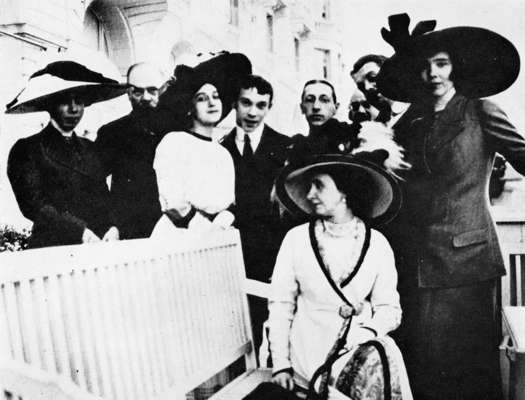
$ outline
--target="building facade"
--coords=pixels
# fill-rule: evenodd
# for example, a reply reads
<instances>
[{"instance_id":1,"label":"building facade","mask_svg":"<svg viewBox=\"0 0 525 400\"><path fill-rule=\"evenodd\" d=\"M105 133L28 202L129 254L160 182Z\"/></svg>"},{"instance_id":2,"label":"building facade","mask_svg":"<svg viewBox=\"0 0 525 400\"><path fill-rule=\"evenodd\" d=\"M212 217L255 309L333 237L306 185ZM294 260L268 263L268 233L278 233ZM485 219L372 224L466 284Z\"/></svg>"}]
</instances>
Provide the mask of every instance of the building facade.
<instances>
[{"instance_id":1,"label":"building facade","mask_svg":"<svg viewBox=\"0 0 525 400\"><path fill-rule=\"evenodd\" d=\"M343 0L76 0L0 0L0 103L4 105L13 98L24 85L31 74L45 61L62 52L73 52L89 58L103 54L113 63L115 72L123 80L127 69L132 63L147 60L158 63L170 75L177 64L186 62L190 54L214 52L222 50L245 53L252 61L255 73L265 76L273 84L275 91L274 107L267 120L277 129L290 135L307 130L299 108L299 98L303 82L313 78L327 78L341 91L347 93L348 74L342 51L343 45L341 8ZM35 133L48 117L38 113L22 115L1 115L0 120L0 201L2 205L0 223L11 223L18 225L21 220L5 174L5 166L9 149L17 138ZM122 98L102 106L94 105L88 109L82 122L80 133L92 138L99 125L129 112L127 101ZM221 125L225 131L234 125L233 112Z\"/></svg>"}]
</instances>

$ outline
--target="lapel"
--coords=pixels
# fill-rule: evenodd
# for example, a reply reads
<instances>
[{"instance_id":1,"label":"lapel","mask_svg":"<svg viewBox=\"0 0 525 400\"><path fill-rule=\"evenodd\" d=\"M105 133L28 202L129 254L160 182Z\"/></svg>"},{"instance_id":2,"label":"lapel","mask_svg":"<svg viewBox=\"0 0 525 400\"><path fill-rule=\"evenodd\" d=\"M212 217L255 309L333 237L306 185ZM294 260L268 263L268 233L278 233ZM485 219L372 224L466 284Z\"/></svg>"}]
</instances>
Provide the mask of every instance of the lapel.
<instances>
[{"instance_id":1,"label":"lapel","mask_svg":"<svg viewBox=\"0 0 525 400\"><path fill-rule=\"evenodd\" d=\"M263 158L264 160L271 151L273 147L273 141L271 136L273 131L265 124L262 132L260 141L256 150L253 155L258 159Z\"/></svg>"},{"instance_id":2,"label":"lapel","mask_svg":"<svg viewBox=\"0 0 525 400\"><path fill-rule=\"evenodd\" d=\"M67 143L60 133L50 124L42 131L43 137L41 145L44 156L55 163L65 168L89 177L92 177L100 171L99 164L95 154L89 150L87 144L75 136L71 139L73 143Z\"/></svg>"},{"instance_id":3,"label":"lapel","mask_svg":"<svg viewBox=\"0 0 525 400\"><path fill-rule=\"evenodd\" d=\"M432 135L429 139L428 148L430 152L440 151L445 145L451 141L463 131L465 127L464 113L467 100L463 95L456 94L449 102L443 111L437 116Z\"/></svg>"},{"instance_id":4,"label":"lapel","mask_svg":"<svg viewBox=\"0 0 525 400\"><path fill-rule=\"evenodd\" d=\"M285 148L281 148L280 142L276 132L271 128L265 124L259 144L254 154L254 166L261 174L274 178L276 170L284 166L286 158Z\"/></svg>"},{"instance_id":5,"label":"lapel","mask_svg":"<svg viewBox=\"0 0 525 400\"><path fill-rule=\"evenodd\" d=\"M236 128L233 128L229 133L225 135L221 143L230 153L232 157L235 160L242 156L241 155L238 149L235 141L236 133Z\"/></svg>"}]
</instances>

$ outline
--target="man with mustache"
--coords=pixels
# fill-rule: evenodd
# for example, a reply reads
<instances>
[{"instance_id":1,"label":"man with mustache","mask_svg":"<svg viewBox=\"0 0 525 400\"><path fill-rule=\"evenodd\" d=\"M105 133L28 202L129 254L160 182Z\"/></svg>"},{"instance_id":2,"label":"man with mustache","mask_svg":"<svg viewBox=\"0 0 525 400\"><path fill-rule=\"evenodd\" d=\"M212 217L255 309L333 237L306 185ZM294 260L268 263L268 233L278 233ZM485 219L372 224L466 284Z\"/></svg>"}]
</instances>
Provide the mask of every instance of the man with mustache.
<instances>
[{"instance_id":1,"label":"man with mustache","mask_svg":"<svg viewBox=\"0 0 525 400\"><path fill-rule=\"evenodd\" d=\"M156 176L153 167L153 160L156 148L163 135L151 126L155 118L154 112L158 104L161 90L165 81L162 73L158 67L152 64L144 62L132 65L127 72L128 95L132 108L131 113L100 128L97 136L96 145L103 161L106 175L111 175L111 197L122 239L144 238L149 237L161 214Z\"/></svg>"},{"instance_id":2,"label":"man with mustache","mask_svg":"<svg viewBox=\"0 0 525 400\"><path fill-rule=\"evenodd\" d=\"M124 89L113 80L72 61L58 61L49 64L32 75L26 87L7 107L6 113L24 113L46 111L50 114L50 122L41 132L17 141L9 153L7 172L20 209L24 216L33 222L32 232L29 243L29 248L86 243L104 240L116 240L120 237L111 210L108 191L102 166L92 142L77 135L74 130L82 118L86 106L124 94Z\"/></svg>"},{"instance_id":3,"label":"man with mustache","mask_svg":"<svg viewBox=\"0 0 525 400\"><path fill-rule=\"evenodd\" d=\"M350 74L356 84L358 89L365 97L368 104L376 110L376 115L370 113L370 119L391 126L397 121L402 113L406 108L403 103L395 102L385 97L378 91L376 82L380 69L386 58L385 56L376 54L368 54L361 57L354 63L353 68Z\"/></svg>"}]
</instances>

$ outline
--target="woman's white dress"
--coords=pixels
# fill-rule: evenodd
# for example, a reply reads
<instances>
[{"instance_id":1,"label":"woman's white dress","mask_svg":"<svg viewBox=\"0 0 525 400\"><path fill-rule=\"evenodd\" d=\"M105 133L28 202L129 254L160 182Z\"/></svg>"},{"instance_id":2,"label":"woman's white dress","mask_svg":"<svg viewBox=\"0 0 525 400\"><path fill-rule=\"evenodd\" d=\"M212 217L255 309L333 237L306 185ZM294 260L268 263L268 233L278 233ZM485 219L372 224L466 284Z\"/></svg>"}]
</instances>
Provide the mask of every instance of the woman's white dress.
<instances>
[{"instance_id":1,"label":"woman's white dress","mask_svg":"<svg viewBox=\"0 0 525 400\"><path fill-rule=\"evenodd\" d=\"M304 224L290 230L281 245L272 278L269 300L269 339L274 372L293 367L295 382L304 387L315 371L324 361L337 336L343 321L339 314L339 309L344 303L332 287L320 266L310 243L309 224ZM397 274L392 250L388 242L380 232L371 230L368 250L358 271L348 284L340 289L351 302L362 305L362 312L353 318L346 345L354 350L366 326L376 332L379 337L383 337L398 327L401 321L401 311L397 289ZM326 233L318 220L316 231L319 235L319 241L327 255L328 267L335 281L348 274L356 263L359 253L351 250L357 246L348 235L336 236ZM332 374L336 378L351 356L351 350L333 365ZM405 385L409 392L408 381L404 372ZM404 365L400 354L396 347L397 352L404 370ZM402 399L411 399L408 394Z\"/></svg>"},{"instance_id":2,"label":"woman's white dress","mask_svg":"<svg viewBox=\"0 0 525 400\"><path fill-rule=\"evenodd\" d=\"M167 133L157 147L153 166L156 172L159 192L159 199L162 211L174 209L181 215L186 215L193 207L207 214L213 215L225 210L235 201L235 177L233 161L228 151L217 142L197 134L183 131ZM189 224L188 229L205 229L210 227L211 223L206 217L198 212ZM171 225L165 216L155 229L153 236L162 235L163 227Z\"/></svg>"}]
</instances>

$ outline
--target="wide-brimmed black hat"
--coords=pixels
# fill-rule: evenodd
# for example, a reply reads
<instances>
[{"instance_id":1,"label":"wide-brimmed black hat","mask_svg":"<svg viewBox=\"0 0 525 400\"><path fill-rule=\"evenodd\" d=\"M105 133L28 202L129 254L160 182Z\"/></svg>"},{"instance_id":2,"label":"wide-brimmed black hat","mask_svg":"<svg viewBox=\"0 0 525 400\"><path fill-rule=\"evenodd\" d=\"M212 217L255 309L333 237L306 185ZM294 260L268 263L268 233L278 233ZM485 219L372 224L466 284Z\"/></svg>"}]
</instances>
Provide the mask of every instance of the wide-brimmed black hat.
<instances>
[{"instance_id":1,"label":"wide-brimmed black hat","mask_svg":"<svg viewBox=\"0 0 525 400\"><path fill-rule=\"evenodd\" d=\"M227 116L237 95L241 79L251 73L252 69L250 60L243 54L224 52L201 63L194 67L183 65L177 66L174 73L174 78L159 99L159 110L163 111L174 126L179 125L184 122L191 107L191 101L196 91L206 83L212 83L217 89L222 102L222 113L221 120Z\"/></svg>"},{"instance_id":2,"label":"wide-brimmed black hat","mask_svg":"<svg viewBox=\"0 0 525 400\"><path fill-rule=\"evenodd\" d=\"M356 202L362 205L359 216L367 222L373 225L387 222L395 216L399 210L401 203L401 192L396 179L381 166L381 162L389 155L385 150L359 153L355 155L330 154L312 156L299 163L287 165L279 175L275 185L276 195L283 206L294 215L301 217L310 217L314 215L313 208L307 198L312 176L317 173L329 173L335 181L337 186L347 188ZM341 178L347 181L340 182Z\"/></svg>"},{"instance_id":3,"label":"wide-brimmed black hat","mask_svg":"<svg viewBox=\"0 0 525 400\"><path fill-rule=\"evenodd\" d=\"M113 79L109 78L98 72L92 70L73 60L51 62L43 68L32 74L26 86L6 107L6 113L25 113L47 111L58 102L66 96L73 94L81 99L86 107L97 102L108 100L120 96L126 92L126 86Z\"/></svg>"},{"instance_id":4,"label":"wide-brimmed black hat","mask_svg":"<svg viewBox=\"0 0 525 400\"><path fill-rule=\"evenodd\" d=\"M389 16L390 31L383 28L381 32L384 39L394 47L396 53L382 65L377 82L378 89L385 97L402 102L412 102L420 98L424 90L421 75L424 59L439 51L446 51L452 59L452 70L454 84L457 91L470 98L486 97L502 92L513 84L519 74L520 64L519 54L513 44L501 35L487 29L467 26L453 27L435 31L435 21L425 21L418 23L410 35L408 29L410 20L407 14Z\"/></svg>"}]
</instances>

